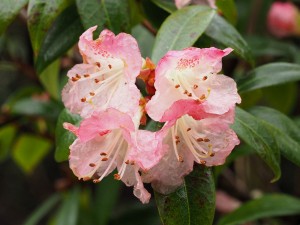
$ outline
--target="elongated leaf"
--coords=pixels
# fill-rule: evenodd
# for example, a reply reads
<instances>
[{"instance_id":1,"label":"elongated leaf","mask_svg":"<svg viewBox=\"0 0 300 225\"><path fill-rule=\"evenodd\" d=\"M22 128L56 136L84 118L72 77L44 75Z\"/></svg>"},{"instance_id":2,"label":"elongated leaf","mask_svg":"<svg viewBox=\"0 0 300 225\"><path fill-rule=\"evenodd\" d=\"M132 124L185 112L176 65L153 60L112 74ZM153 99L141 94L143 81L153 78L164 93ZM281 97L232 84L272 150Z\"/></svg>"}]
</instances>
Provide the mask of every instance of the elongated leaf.
<instances>
[{"instance_id":1,"label":"elongated leaf","mask_svg":"<svg viewBox=\"0 0 300 225\"><path fill-rule=\"evenodd\" d=\"M38 56L42 43L45 37L47 32L58 15L66 8L71 4L72 0L57 0L53 1L41 0L29 0L28 11L28 26L32 45L34 52L35 57Z\"/></svg>"},{"instance_id":2,"label":"elongated leaf","mask_svg":"<svg viewBox=\"0 0 300 225\"><path fill-rule=\"evenodd\" d=\"M177 10L177 9L174 3L174 0L152 0L152 2L161 8L170 13L171 13Z\"/></svg>"},{"instance_id":3,"label":"elongated leaf","mask_svg":"<svg viewBox=\"0 0 300 225\"><path fill-rule=\"evenodd\" d=\"M110 176L105 178L99 185L97 185L95 200L94 204L95 206L94 211L94 215L97 221L97 225L106 225L109 220L112 213L115 205L120 193L120 187L121 183L117 181L110 175Z\"/></svg>"},{"instance_id":4,"label":"elongated leaf","mask_svg":"<svg viewBox=\"0 0 300 225\"><path fill-rule=\"evenodd\" d=\"M152 55L152 59L156 64L162 56L169 50L177 50L185 48L193 45L206 29L215 14L215 10L205 6L201 6L197 5L184 8L175 12L168 17L162 25L157 34Z\"/></svg>"},{"instance_id":5,"label":"elongated leaf","mask_svg":"<svg viewBox=\"0 0 300 225\"><path fill-rule=\"evenodd\" d=\"M51 146L51 142L48 140L44 138L27 134L25 135L20 136L15 145L13 151L13 158L17 165L26 173L31 173L34 169L46 155L49 151Z\"/></svg>"},{"instance_id":6,"label":"elongated leaf","mask_svg":"<svg viewBox=\"0 0 300 225\"><path fill-rule=\"evenodd\" d=\"M56 127L56 134L55 143L56 141L55 159L57 162L61 162L67 160L68 160L69 152L69 147L73 142L76 138L75 135L68 131L63 128L63 123L66 122L73 123L71 124L77 125L80 123L81 119L82 118L78 115L71 114L67 109L64 109L59 115Z\"/></svg>"},{"instance_id":7,"label":"elongated leaf","mask_svg":"<svg viewBox=\"0 0 300 225\"><path fill-rule=\"evenodd\" d=\"M218 8L222 13L227 20L232 24L235 25L237 21L237 11L234 0L216 0L216 4Z\"/></svg>"},{"instance_id":8,"label":"elongated leaf","mask_svg":"<svg viewBox=\"0 0 300 225\"><path fill-rule=\"evenodd\" d=\"M80 21L80 18L77 12L75 5L72 5L63 12L57 19L54 24L48 32L41 47L41 49L37 58L36 64L36 68L39 74L49 65L56 59L64 53L70 48L78 41L79 37L84 31Z\"/></svg>"},{"instance_id":9,"label":"elongated leaf","mask_svg":"<svg viewBox=\"0 0 300 225\"><path fill-rule=\"evenodd\" d=\"M243 224L249 221L255 221L259 219L268 218L278 216L286 216L291 215L300 214L300 199L294 198L287 195L274 194L270 195L267 195L255 200L250 201L243 205L238 209L222 218L217 225L234 225Z\"/></svg>"},{"instance_id":10,"label":"elongated leaf","mask_svg":"<svg viewBox=\"0 0 300 225\"><path fill-rule=\"evenodd\" d=\"M288 159L300 167L300 130L294 122L286 116L278 111L270 108L264 107L255 107L250 110L250 113L263 120L268 126L272 127L274 133L276 137L277 143L282 154Z\"/></svg>"},{"instance_id":11,"label":"elongated leaf","mask_svg":"<svg viewBox=\"0 0 300 225\"><path fill-rule=\"evenodd\" d=\"M121 31L130 32L131 25L130 22L129 4L128 0L121 0L123 1L117 0L101 0L102 5L104 14L105 14L105 21L106 21L105 25L111 30L117 34L121 32Z\"/></svg>"},{"instance_id":12,"label":"elongated leaf","mask_svg":"<svg viewBox=\"0 0 300 225\"><path fill-rule=\"evenodd\" d=\"M78 213L79 205L80 191L78 187L76 187L68 193L61 206L58 212L58 213L55 225L76 225L77 223Z\"/></svg>"},{"instance_id":13,"label":"elongated leaf","mask_svg":"<svg viewBox=\"0 0 300 225\"><path fill-rule=\"evenodd\" d=\"M6 159L8 155L10 150L17 131L16 127L14 125L8 124L10 125L2 126L0 129L0 162L1 162Z\"/></svg>"},{"instance_id":14,"label":"elongated leaf","mask_svg":"<svg viewBox=\"0 0 300 225\"><path fill-rule=\"evenodd\" d=\"M211 172L211 168L204 167L200 165L195 165L193 172L185 178L184 185L175 192L168 195L164 195L156 192L155 195L157 205L161 219L164 225L189 225L200 224L211 225L213 221L214 216L215 202L215 189L212 171Z\"/></svg>"},{"instance_id":15,"label":"elongated leaf","mask_svg":"<svg viewBox=\"0 0 300 225\"><path fill-rule=\"evenodd\" d=\"M93 26L98 25L97 32L101 31L104 27L105 21L105 16L103 8L100 0L90 0L88 1L76 0L77 9L81 19L82 24L85 30Z\"/></svg>"},{"instance_id":16,"label":"elongated leaf","mask_svg":"<svg viewBox=\"0 0 300 225\"><path fill-rule=\"evenodd\" d=\"M49 65L40 75L39 78L41 82L45 88L51 96L52 97L57 100L59 99L59 81L58 83L60 64L58 60Z\"/></svg>"},{"instance_id":17,"label":"elongated leaf","mask_svg":"<svg viewBox=\"0 0 300 225\"><path fill-rule=\"evenodd\" d=\"M28 0L1 0L0 5L0 35L4 32L7 27L13 20L19 12L28 2Z\"/></svg>"},{"instance_id":18,"label":"elongated leaf","mask_svg":"<svg viewBox=\"0 0 300 225\"><path fill-rule=\"evenodd\" d=\"M216 14L209 25L205 32L206 35L225 46L233 48L235 53L253 65L254 63L251 51L247 43L242 37L236 29L224 19L218 15Z\"/></svg>"},{"instance_id":19,"label":"elongated leaf","mask_svg":"<svg viewBox=\"0 0 300 225\"><path fill-rule=\"evenodd\" d=\"M277 133L274 132L272 127L258 119L249 113L237 107L236 112L236 116L234 125L232 127L241 139L243 139L247 144L253 148L256 152L267 164L272 170L274 174L273 182L279 179L281 175L280 164L280 147L277 142Z\"/></svg>"},{"instance_id":20,"label":"elongated leaf","mask_svg":"<svg viewBox=\"0 0 300 225\"><path fill-rule=\"evenodd\" d=\"M61 198L61 195L57 194L54 194L38 207L29 217L25 222L23 225L35 225L39 223L39 222L46 214L50 212L58 202Z\"/></svg>"},{"instance_id":21,"label":"elongated leaf","mask_svg":"<svg viewBox=\"0 0 300 225\"><path fill-rule=\"evenodd\" d=\"M238 81L238 88L240 93L246 92L257 89L276 85L300 80L300 65L296 64L286 63L272 63L258 67L250 72L245 78Z\"/></svg>"}]
</instances>

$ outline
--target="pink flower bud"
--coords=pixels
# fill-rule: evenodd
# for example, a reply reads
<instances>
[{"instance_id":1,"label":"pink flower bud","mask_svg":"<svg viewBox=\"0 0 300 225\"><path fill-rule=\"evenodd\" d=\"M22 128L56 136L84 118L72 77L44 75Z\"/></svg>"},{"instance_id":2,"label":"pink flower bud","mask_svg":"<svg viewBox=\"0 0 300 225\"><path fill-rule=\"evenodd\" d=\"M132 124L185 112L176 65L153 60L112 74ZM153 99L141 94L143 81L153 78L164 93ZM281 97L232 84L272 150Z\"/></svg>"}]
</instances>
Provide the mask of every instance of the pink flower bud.
<instances>
[{"instance_id":1,"label":"pink flower bud","mask_svg":"<svg viewBox=\"0 0 300 225\"><path fill-rule=\"evenodd\" d=\"M294 4L288 2L286 3L280 2L277 2L273 3L269 11L267 20L268 26L269 29L272 34L277 37L285 37L295 35L300 35L300 16L299 12L297 8Z\"/></svg>"}]
</instances>

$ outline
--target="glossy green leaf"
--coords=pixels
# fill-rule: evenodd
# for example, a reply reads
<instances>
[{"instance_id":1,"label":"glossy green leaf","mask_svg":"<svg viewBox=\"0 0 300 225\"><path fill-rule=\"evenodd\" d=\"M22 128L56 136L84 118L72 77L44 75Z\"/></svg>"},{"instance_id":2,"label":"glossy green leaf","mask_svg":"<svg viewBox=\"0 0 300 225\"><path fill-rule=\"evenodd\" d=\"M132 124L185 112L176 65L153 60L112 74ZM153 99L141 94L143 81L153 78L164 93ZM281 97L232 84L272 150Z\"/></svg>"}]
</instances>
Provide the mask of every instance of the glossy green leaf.
<instances>
[{"instance_id":1,"label":"glossy green leaf","mask_svg":"<svg viewBox=\"0 0 300 225\"><path fill-rule=\"evenodd\" d=\"M248 73L246 77L238 81L238 88L240 93L246 92L257 89L286 83L300 80L300 65L296 64L287 63L283 63L272 63L261 66L256 68Z\"/></svg>"},{"instance_id":2,"label":"glossy green leaf","mask_svg":"<svg viewBox=\"0 0 300 225\"><path fill-rule=\"evenodd\" d=\"M31 173L35 168L43 159L47 154L49 151L51 146L51 142L47 139L37 136L30 135L26 134L24 134L19 137L13 149L13 155L12 155L15 162L25 173Z\"/></svg>"},{"instance_id":3,"label":"glossy green leaf","mask_svg":"<svg viewBox=\"0 0 300 225\"><path fill-rule=\"evenodd\" d=\"M59 76L60 64L59 60L57 60L50 65L40 74L39 78L46 90L50 95L52 97L57 100L59 99L59 81L58 83Z\"/></svg>"},{"instance_id":4,"label":"glossy green leaf","mask_svg":"<svg viewBox=\"0 0 300 225\"><path fill-rule=\"evenodd\" d=\"M174 0L152 0L152 2L161 8L170 13L171 13L177 10L177 9L175 5Z\"/></svg>"},{"instance_id":5,"label":"glossy green leaf","mask_svg":"<svg viewBox=\"0 0 300 225\"><path fill-rule=\"evenodd\" d=\"M108 222L112 214L113 210L114 207L118 199L120 192L120 188L121 182L114 179L112 175L110 175L101 181L97 186L95 195L93 212L97 222L97 225L106 225Z\"/></svg>"},{"instance_id":6,"label":"glossy green leaf","mask_svg":"<svg viewBox=\"0 0 300 225\"><path fill-rule=\"evenodd\" d=\"M244 204L239 208L233 212L225 216L219 221L218 225L235 225L244 224L250 221L256 221L260 219L273 217L278 216L283 216L296 215L300 214L300 199L295 198L287 195L275 194L266 195L258 199L252 200Z\"/></svg>"},{"instance_id":7,"label":"glossy green leaf","mask_svg":"<svg viewBox=\"0 0 300 225\"><path fill-rule=\"evenodd\" d=\"M28 27L31 41L34 52L35 57L37 57L39 53L42 43L46 35L52 24L58 15L66 8L72 3L72 0L57 0L53 1L41 0L29 0L28 11Z\"/></svg>"},{"instance_id":8,"label":"glossy green leaf","mask_svg":"<svg viewBox=\"0 0 300 225\"><path fill-rule=\"evenodd\" d=\"M232 24L235 25L237 21L237 11L234 0L216 0L216 4L218 8L222 13L227 20Z\"/></svg>"},{"instance_id":9,"label":"glossy green leaf","mask_svg":"<svg viewBox=\"0 0 300 225\"><path fill-rule=\"evenodd\" d=\"M210 23L212 19L215 14L215 10L205 6L195 5L197 6L189 6L175 12L168 17L162 25L157 34L152 55L152 59L156 64L162 56L169 50L179 50L193 45L206 29Z\"/></svg>"},{"instance_id":10,"label":"glossy green leaf","mask_svg":"<svg viewBox=\"0 0 300 225\"><path fill-rule=\"evenodd\" d=\"M128 0L121 0L123 1L117 0L101 0L102 5L104 14L105 16L105 26L117 34L123 31L128 32L130 32L131 27L130 20L130 13L129 4Z\"/></svg>"},{"instance_id":11,"label":"glossy green leaf","mask_svg":"<svg viewBox=\"0 0 300 225\"><path fill-rule=\"evenodd\" d=\"M80 191L78 187L76 187L67 193L67 194L58 212L55 225L76 225L77 223L78 215L79 203L80 195Z\"/></svg>"},{"instance_id":12,"label":"glossy green leaf","mask_svg":"<svg viewBox=\"0 0 300 225\"><path fill-rule=\"evenodd\" d=\"M13 125L5 125L7 126L2 126L0 129L0 162L1 162L7 158L17 131L16 127Z\"/></svg>"},{"instance_id":13,"label":"glossy green leaf","mask_svg":"<svg viewBox=\"0 0 300 225\"><path fill-rule=\"evenodd\" d=\"M0 35L5 31L7 27L13 20L17 15L22 8L28 3L28 0L1 0L0 5Z\"/></svg>"},{"instance_id":14,"label":"glossy green leaf","mask_svg":"<svg viewBox=\"0 0 300 225\"><path fill-rule=\"evenodd\" d=\"M132 30L132 36L137 40L141 53L144 58L149 57L151 54L154 43L155 38L154 38L153 34L149 32L146 28L140 25L136 25Z\"/></svg>"},{"instance_id":15,"label":"glossy green leaf","mask_svg":"<svg viewBox=\"0 0 300 225\"><path fill-rule=\"evenodd\" d=\"M215 206L215 189L213 176L211 168L206 167L196 164L192 173L185 177L185 181L182 187L181 187L176 191L168 195L165 195L155 192L155 197L160 216L163 224L166 225L189 225L200 224L211 225L213 222Z\"/></svg>"},{"instance_id":16,"label":"glossy green leaf","mask_svg":"<svg viewBox=\"0 0 300 225\"><path fill-rule=\"evenodd\" d=\"M234 49L234 53L235 53L253 65L255 63L254 62L251 51L247 43L235 28L224 19L220 16L216 14L209 25L205 32L205 34L214 40L218 42L226 47L230 47Z\"/></svg>"},{"instance_id":17,"label":"glossy green leaf","mask_svg":"<svg viewBox=\"0 0 300 225\"><path fill-rule=\"evenodd\" d=\"M163 127L164 124L163 123L152 120L150 120L149 122L148 120L146 127L145 125L145 130L146 130L150 131L155 132L159 130Z\"/></svg>"},{"instance_id":18,"label":"glossy green leaf","mask_svg":"<svg viewBox=\"0 0 300 225\"><path fill-rule=\"evenodd\" d=\"M281 175L280 164L280 147L277 141L277 133L274 132L272 127L260 120L255 117L249 113L237 107L236 112L235 122L232 127L239 137L255 150L258 155L263 159L272 170L274 174L273 182L279 179Z\"/></svg>"},{"instance_id":19,"label":"glossy green leaf","mask_svg":"<svg viewBox=\"0 0 300 225\"><path fill-rule=\"evenodd\" d=\"M277 145L278 145L281 152L285 157L300 167L300 130L290 118L276 110L266 107L253 107L249 112L255 116L261 119L271 127L276 138Z\"/></svg>"},{"instance_id":20,"label":"glossy green leaf","mask_svg":"<svg viewBox=\"0 0 300 225\"><path fill-rule=\"evenodd\" d=\"M75 125L79 125L81 118L79 115L72 114L66 109L64 109L60 114L57 121L56 130L55 135L56 133L55 140L56 146L55 155L55 159L57 162L61 162L67 160L68 160L69 152L69 147L73 142L76 138L74 134L69 131L68 131L63 128L63 124L64 122L68 122Z\"/></svg>"},{"instance_id":21,"label":"glossy green leaf","mask_svg":"<svg viewBox=\"0 0 300 225\"><path fill-rule=\"evenodd\" d=\"M85 30L91 27L96 25L98 26L97 30L97 34L104 28L105 20L105 16L103 8L101 2L101 0L90 0L88 1L76 0L77 9L81 19L82 24Z\"/></svg>"},{"instance_id":22,"label":"glossy green leaf","mask_svg":"<svg viewBox=\"0 0 300 225\"><path fill-rule=\"evenodd\" d=\"M79 36L83 33L84 30L81 23L80 18L77 12L75 5L72 5L62 12L60 16L56 20L51 28L47 33L40 50L36 62L36 69L39 74L49 65L73 46L79 40Z\"/></svg>"},{"instance_id":23,"label":"glossy green leaf","mask_svg":"<svg viewBox=\"0 0 300 225\"><path fill-rule=\"evenodd\" d=\"M24 224L22 225L37 225L42 219L45 216L50 212L59 201L61 199L61 195L59 194L53 194L53 195L40 205L26 220Z\"/></svg>"}]
</instances>

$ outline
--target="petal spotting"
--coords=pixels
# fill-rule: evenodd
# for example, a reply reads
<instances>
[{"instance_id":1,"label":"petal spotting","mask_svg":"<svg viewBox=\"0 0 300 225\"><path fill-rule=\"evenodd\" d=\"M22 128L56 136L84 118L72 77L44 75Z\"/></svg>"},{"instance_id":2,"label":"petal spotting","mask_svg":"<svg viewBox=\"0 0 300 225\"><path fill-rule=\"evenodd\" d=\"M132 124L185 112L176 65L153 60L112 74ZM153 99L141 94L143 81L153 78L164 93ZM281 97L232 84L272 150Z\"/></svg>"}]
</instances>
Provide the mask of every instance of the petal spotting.
<instances>
[{"instance_id":1,"label":"petal spotting","mask_svg":"<svg viewBox=\"0 0 300 225\"><path fill-rule=\"evenodd\" d=\"M138 111L140 95L138 88L135 85L136 78L140 72L142 64L142 58L136 41L130 34L121 33L116 36L109 30L102 31L98 39L93 40L93 33L97 27L92 27L80 36L79 47L84 63L75 65L68 73L69 80L62 92L62 99L66 107L73 113L79 114L84 118L88 117L96 110L104 110L111 107L115 108L132 116Z\"/></svg>"},{"instance_id":2,"label":"petal spotting","mask_svg":"<svg viewBox=\"0 0 300 225\"><path fill-rule=\"evenodd\" d=\"M92 179L95 183L99 182L116 168L118 169L118 173L114 175L116 180L122 180L128 186L134 186L134 193L143 203L147 203L150 199L150 195L144 187L139 172L140 170L145 171L150 169L160 160L163 155L162 145L152 132L148 131L137 131L133 122L130 116L115 109L111 108L100 112L94 112L92 116L83 120L79 128L77 128L72 125L65 123L64 127L77 135L77 138L70 147L70 154L69 159L70 167L75 175L80 179L87 180Z\"/></svg>"},{"instance_id":3,"label":"petal spotting","mask_svg":"<svg viewBox=\"0 0 300 225\"><path fill-rule=\"evenodd\" d=\"M229 48L223 50L212 48L206 48L202 49L196 48L188 48L181 51L169 51L158 63L156 70L156 80L154 85L156 90L155 94L146 106L146 110L150 117L157 121L166 122L165 114L173 105L173 110L179 110L188 108L193 109L195 115L201 112L216 114L221 114L225 113L237 103L241 102L240 96L237 93L236 83L229 77L217 74L221 71L222 65L221 59L233 50ZM180 100L180 104L175 103Z\"/></svg>"},{"instance_id":4,"label":"petal spotting","mask_svg":"<svg viewBox=\"0 0 300 225\"><path fill-rule=\"evenodd\" d=\"M271 7L268 13L267 22L268 27L271 33L275 36L280 38L295 35L300 35L300 15L299 11L295 5L289 2L274 2Z\"/></svg>"}]
</instances>

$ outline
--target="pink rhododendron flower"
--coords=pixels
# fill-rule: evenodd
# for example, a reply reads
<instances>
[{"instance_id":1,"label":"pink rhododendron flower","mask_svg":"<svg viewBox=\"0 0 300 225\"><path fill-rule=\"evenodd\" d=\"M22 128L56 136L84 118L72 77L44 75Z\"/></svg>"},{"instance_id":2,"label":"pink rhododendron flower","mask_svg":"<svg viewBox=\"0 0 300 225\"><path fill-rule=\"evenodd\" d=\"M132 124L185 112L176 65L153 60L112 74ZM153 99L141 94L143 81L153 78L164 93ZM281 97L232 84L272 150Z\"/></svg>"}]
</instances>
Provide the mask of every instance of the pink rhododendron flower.
<instances>
[{"instance_id":1,"label":"pink rhododendron flower","mask_svg":"<svg viewBox=\"0 0 300 225\"><path fill-rule=\"evenodd\" d=\"M139 90L135 85L136 78L140 72L142 64L142 58L136 41L130 34L121 33L116 36L109 30L102 31L98 39L93 40L93 33L96 29L96 26L89 29L81 35L79 43L79 49L82 55L84 63L76 65L68 72L69 80L62 93L62 99L66 107L73 113L79 114L83 117L88 117L96 110L104 110L110 107L115 108L121 111L129 114L133 116L138 110L138 103L141 95Z\"/></svg>"},{"instance_id":2,"label":"pink rhododendron flower","mask_svg":"<svg viewBox=\"0 0 300 225\"><path fill-rule=\"evenodd\" d=\"M208 5L212 8L216 8L215 1L216 0L175 0L175 4L178 9L182 8L187 5L192 3L193 4L197 4Z\"/></svg>"},{"instance_id":3,"label":"pink rhododendron flower","mask_svg":"<svg viewBox=\"0 0 300 225\"><path fill-rule=\"evenodd\" d=\"M146 173L142 176L145 182L151 182L153 187L158 191L165 194L174 191L183 181L183 176L192 171L194 161L209 166L224 164L226 158L235 146L240 143L235 133L228 126L234 122L234 110L235 104L241 102L234 80L223 75L218 75L222 66L221 61L222 57L230 53L231 49L220 50L215 48L202 49L194 48L189 48L182 51L170 51L160 60L156 69L156 81L155 83L156 93L148 103L146 107L148 114L151 118L162 122L166 122L162 130L157 133L163 140L164 145L168 145L168 151L160 162Z\"/></svg>"},{"instance_id":4,"label":"pink rhododendron flower","mask_svg":"<svg viewBox=\"0 0 300 225\"><path fill-rule=\"evenodd\" d=\"M159 61L156 69L155 84L156 93L148 103L146 109L149 116L156 121L166 122L179 111L184 109L190 111L190 115L195 111L195 117L201 117L203 113L222 114L228 112L236 103L240 103L241 100L237 92L236 84L233 79L223 75L217 74L221 71L222 65L221 59L233 50L229 48L222 50L214 48L206 48L202 49L196 48L188 48L182 51L170 51Z\"/></svg>"},{"instance_id":5,"label":"pink rhododendron flower","mask_svg":"<svg viewBox=\"0 0 300 225\"><path fill-rule=\"evenodd\" d=\"M69 157L70 167L76 176L80 179L87 180L92 179L95 183L99 182L117 167L119 173L114 175L115 179L123 181L127 186L134 186L134 193L143 203L147 203L150 199L150 195L144 187L138 170L147 171L153 167L161 158L164 153L160 139L156 137L155 133L149 131L137 130L138 121L133 121L130 116L115 109L111 108L100 112L94 112L92 116L83 120L79 128L67 123L63 126L75 134L78 137L70 147L70 155Z\"/></svg>"},{"instance_id":6,"label":"pink rhododendron flower","mask_svg":"<svg viewBox=\"0 0 300 225\"><path fill-rule=\"evenodd\" d=\"M295 5L289 2L283 3L285 2L277 2L273 3L268 14L267 23L268 23L268 27L271 33L276 36L279 37L285 37L295 35L300 35L300 15L299 11Z\"/></svg>"}]
</instances>

